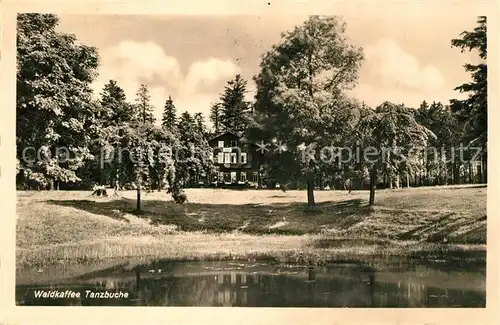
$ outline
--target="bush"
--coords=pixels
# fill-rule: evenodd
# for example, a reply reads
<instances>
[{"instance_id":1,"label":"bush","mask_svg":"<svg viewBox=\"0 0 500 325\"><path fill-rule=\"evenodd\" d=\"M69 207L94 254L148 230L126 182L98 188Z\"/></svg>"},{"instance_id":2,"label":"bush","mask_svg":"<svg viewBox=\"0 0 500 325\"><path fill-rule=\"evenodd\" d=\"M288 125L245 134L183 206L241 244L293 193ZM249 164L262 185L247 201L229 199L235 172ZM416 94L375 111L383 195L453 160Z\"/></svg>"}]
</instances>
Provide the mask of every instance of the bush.
<instances>
[{"instance_id":1,"label":"bush","mask_svg":"<svg viewBox=\"0 0 500 325\"><path fill-rule=\"evenodd\" d=\"M187 195L182 191L177 193L172 193L172 195L174 202L178 203L182 203L180 204L187 202Z\"/></svg>"}]
</instances>

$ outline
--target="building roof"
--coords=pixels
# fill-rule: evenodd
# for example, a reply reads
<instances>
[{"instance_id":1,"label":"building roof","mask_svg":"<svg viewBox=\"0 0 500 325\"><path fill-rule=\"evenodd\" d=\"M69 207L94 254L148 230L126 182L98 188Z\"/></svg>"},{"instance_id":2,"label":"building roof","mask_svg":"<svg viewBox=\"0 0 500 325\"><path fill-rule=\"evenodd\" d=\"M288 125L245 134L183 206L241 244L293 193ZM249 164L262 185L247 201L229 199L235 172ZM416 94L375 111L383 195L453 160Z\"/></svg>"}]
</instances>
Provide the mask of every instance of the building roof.
<instances>
[{"instance_id":1,"label":"building roof","mask_svg":"<svg viewBox=\"0 0 500 325\"><path fill-rule=\"evenodd\" d=\"M244 132L239 131L241 132L226 131L226 132L221 133L209 139L208 141L211 141L216 139L222 136L229 134L236 136L242 142L253 144L253 142L249 141L246 137L242 136L244 135Z\"/></svg>"},{"instance_id":2,"label":"building roof","mask_svg":"<svg viewBox=\"0 0 500 325\"><path fill-rule=\"evenodd\" d=\"M217 135L209 139L208 141L214 140L224 135L230 134L235 136L239 138L241 138L243 134L243 132L239 132L225 131L227 132L220 133Z\"/></svg>"}]
</instances>

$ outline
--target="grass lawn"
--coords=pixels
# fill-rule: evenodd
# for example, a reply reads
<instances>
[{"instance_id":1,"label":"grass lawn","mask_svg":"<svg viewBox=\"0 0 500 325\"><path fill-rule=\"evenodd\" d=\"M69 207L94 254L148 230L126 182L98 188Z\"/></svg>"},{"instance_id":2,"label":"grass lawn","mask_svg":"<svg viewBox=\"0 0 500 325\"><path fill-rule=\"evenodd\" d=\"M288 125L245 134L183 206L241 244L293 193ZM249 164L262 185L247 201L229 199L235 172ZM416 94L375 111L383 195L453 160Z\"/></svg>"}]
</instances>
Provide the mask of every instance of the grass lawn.
<instances>
[{"instance_id":1,"label":"grass lawn","mask_svg":"<svg viewBox=\"0 0 500 325\"><path fill-rule=\"evenodd\" d=\"M377 191L375 208L367 207L368 192L315 191L317 208L311 211L306 208L306 193L302 191L248 190L187 189L189 203L183 205L172 202L165 192L143 194L142 213L135 213L135 192L121 192L122 198L97 198L84 191L17 192L17 263L19 268L58 264L91 263L120 258L166 258L178 260L217 259L259 259L264 258L300 262L316 262L359 256L367 257L395 255L404 257L434 259L466 259L484 262L486 247L486 187L435 187L410 189Z\"/></svg>"}]
</instances>

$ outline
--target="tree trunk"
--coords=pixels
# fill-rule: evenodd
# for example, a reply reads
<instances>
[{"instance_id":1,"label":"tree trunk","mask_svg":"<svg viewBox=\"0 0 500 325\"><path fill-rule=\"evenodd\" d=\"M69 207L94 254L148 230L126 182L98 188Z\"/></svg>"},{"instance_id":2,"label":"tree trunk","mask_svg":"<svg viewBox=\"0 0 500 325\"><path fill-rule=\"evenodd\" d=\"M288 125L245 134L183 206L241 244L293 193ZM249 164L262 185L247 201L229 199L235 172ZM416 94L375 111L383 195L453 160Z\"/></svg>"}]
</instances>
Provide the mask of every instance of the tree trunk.
<instances>
[{"instance_id":1,"label":"tree trunk","mask_svg":"<svg viewBox=\"0 0 500 325\"><path fill-rule=\"evenodd\" d=\"M454 172L455 174L454 179L454 183L457 184L461 184L460 169L460 165L457 165L457 163L454 163Z\"/></svg>"},{"instance_id":2,"label":"tree trunk","mask_svg":"<svg viewBox=\"0 0 500 325\"><path fill-rule=\"evenodd\" d=\"M377 173L376 166L373 166L371 171L370 180L370 188L369 205L372 206L374 205L375 194L376 184Z\"/></svg>"},{"instance_id":3,"label":"tree trunk","mask_svg":"<svg viewBox=\"0 0 500 325\"><path fill-rule=\"evenodd\" d=\"M137 204L136 209L137 211L141 211L141 189L140 184L137 188Z\"/></svg>"},{"instance_id":4,"label":"tree trunk","mask_svg":"<svg viewBox=\"0 0 500 325\"><path fill-rule=\"evenodd\" d=\"M104 185L104 168L101 168L100 171L100 178L99 185Z\"/></svg>"},{"instance_id":5,"label":"tree trunk","mask_svg":"<svg viewBox=\"0 0 500 325\"><path fill-rule=\"evenodd\" d=\"M49 185L49 190L54 190L54 179L52 178L50 178Z\"/></svg>"},{"instance_id":6,"label":"tree trunk","mask_svg":"<svg viewBox=\"0 0 500 325\"><path fill-rule=\"evenodd\" d=\"M309 176L307 180L307 193L308 207L312 207L315 205L314 194L314 182L311 176Z\"/></svg>"},{"instance_id":7,"label":"tree trunk","mask_svg":"<svg viewBox=\"0 0 500 325\"><path fill-rule=\"evenodd\" d=\"M406 176L407 188L410 188L410 173L411 172L407 171Z\"/></svg>"},{"instance_id":8,"label":"tree trunk","mask_svg":"<svg viewBox=\"0 0 500 325\"><path fill-rule=\"evenodd\" d=\"M481 161L482 167L483 183L486 184L487 184L488 181L487 176L487 158L483 153Z\"/></svg>"},{"instance_id":9,"label":"tree trunk","mask_svg":"<svg viewBox=\"0 0 500 325\"><path fill-rule=\"evenodd\" d=\"M398 190L400 187L400 176L399 171L396 176L395 182L395 186Z\"/></svg>"},{"instance_id":10,"label":"tree trunk","mask_svg":"<svg viewBox=\"0 0 500 325\"><path fill-rule=\"evenodd\" d=\"M469 184L474 184L474 173L473 166L471 161L469 161Z\"/></svg>"},{"instance_id":11,"label":"tree trunk","mask_svg":"<svg viewBox=\"0 0 500 325\"><path fill-rule=\"evenodd\" d=\"M137 177L137 197L137 204L136 209L137 211L141 211L141 198L142 180L142 175L139 174Z\"/></svg>"},{"instance_id":12,"label":"tree trunk","mask_svg":"<svg viewBox=\"0 0 500 325\"><path fill-rule=\"evenodd\" d=\"M485 182L484 171L484 160L483 153L481 153L480 159L480 163L479 167L480 171L480 182L483 184L487 182Z\"/></svg>"},{"instance_id":13,"label":"tree trunk","mask_svg":"<svg viewBox=\"0 0 500 325\"><path fill-rule=\"evenodd\" d=\"M451 181L452 185L455 185L455 165L453 162L451 165Z\"/></svg>"},{"instance_id":14,"label":"tree trunk","mask_svg":"<svg viewBox=\"0 0 500 325\"><path fill-rule=\"evenodd\" d=\"M448 166L446 162L444 165L445 170L444 183L445 186L449 185L448 184Z\"/></svg>"}]
</instances>

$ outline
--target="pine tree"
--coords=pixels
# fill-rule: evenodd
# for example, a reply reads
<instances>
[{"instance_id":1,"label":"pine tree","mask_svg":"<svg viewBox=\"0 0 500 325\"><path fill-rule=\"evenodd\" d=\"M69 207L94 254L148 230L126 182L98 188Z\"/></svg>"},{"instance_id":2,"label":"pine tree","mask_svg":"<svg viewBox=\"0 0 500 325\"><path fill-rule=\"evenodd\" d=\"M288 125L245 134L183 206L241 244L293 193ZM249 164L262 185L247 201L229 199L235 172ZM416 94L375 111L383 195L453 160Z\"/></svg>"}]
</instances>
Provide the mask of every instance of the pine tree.
<instances>
[{"instance_id":1,"label":"pine tree","mask_svg":"<svg viewBox=\"0 0 500 325\"><path fill-rule=\"evenodd\" d=\"M126 122L131 122L134 118L134 114L133 107L126 100L126 96L124 90L119 86L115 80L110 80L104 87L100 95L101 97L100 103L101 105L101 111L98 112L98 118L103 121L102 127L106 127L110 125L120 125Z\"/></svg>"},{"instance_id":2,"label":"pine tree","mask_svg":"<svg viewBox=\"0 0 500 325\"><path fill-rule=\"evenodd\" d=\"M176 108L172 101L171 96L168 97L170 98L166 101L162 118L162 127L166 129L170 129L176 126Z\"/></svg>"},{"instance_id":3,"label":"pine tree","mask_svg":"<svg viewBox=\"0 0 500 325\"><path fill-rule=\"evenodd\" d=\"M153 107L150 103L150 96L148 87L144 84L141 84L136 94L137 95L136 102L136 120L142 123L147 124L145 123L154 124L155 120L153 113Z\"/></svg>"},{"instance_id":4,"label":"pine tree","mask_svg":"<svg viewBox=\"0 0 500 325\"><path fill-rule=\"evenodd\" d=\"M189 112L185 111L180 116L177 125L178 130L179 130L181 141L185 142L186 143L190 142L194 142L197 131L194 118L193 117Z\"/></svg>"},{"instance_id":5,"label":"pine tree","mask_svg":"<svg viewBox=\"0 0 500 325\"><path fill-rule=\"evenodd\" d=\"M96 158L91 169L94 174L99 170L99 183L102 185L125 181L126 175L124 175L121 162L118 157L114 157L114 153L119 143L120 131L125 128L134 121L134 106L127 102L124 90L119 86L115 80L110 80L104 87L101 93L100 105L96 108L96 118L95 125L89 129L94 140L93 144L92 153Z\"/></svg>"},{"instance_id":6,"label":"pine tree","mask_svg":"<svg viewBox=\"0 0 500 325\"><path fill-rule=\"evenodd\" d=\"M203 114L200 112L194 114L193 118L196 129L198 133L204 136L206 133L206 128Z\"/></svg>"},{"instance_id":7,"label":"pine tree","mask_svg":"<svg viewBox=\"0 0 500 325\"><path fill-rule=\"evenodd\" d=\"M213 103L210 109L210 113L209 118L213 125L215 134L216 134L220 133L221 129L221 121L222 115L221 104L219 103Z\"/></svg>"},{"instance_id":8,"label":"pine tree","mask_svg":"<svg viewBox=\"0 0 500 325\"><path fill-rule=\"evenodd\" d=\"M478 52L480 61L478 64L464 64L465 70L471 74L471 81L454 88L460 92L468 94L468 98L464 100L450 100L451 108L454 115L459 122L463 124L463 133L462 140L469 146L481 148L480 158L481 160L481 182L487 182L487 166L488 154L487 150L488 132L487 122L488 120L488 99L487 38L487 16L479 16L477 20L478 26L472 31L465 31L461 33L459 38L453 39L451 43L453 47L460 48L462 52L475 50Z\"/></svg>"},{"instance_id":9,"label":"pine tree","mask_svg":"<svg viewBox=\"0 0 500 325\"><path fill-rule=\"evenodd\" d=\"M464 67L466 71L471 73L472 82L462 84L454 89L462 93L468 93L468 98L464 100L451 100L451 106L459 121L464 122L464 140L472 142L478 142L482 145L486 146L487 138L487 65L487 20L486 16L479 16L477 22L478 26L471 32L465 31L461 33L459 38L452 40L452 46L460 48L462 52L476 50L481 61L478 65L470 64L465 64Z\"/></svg>"},{"instance_id":10,"label":"pine tree","mask_svg":"<svg viewBox=\"0 0 500 325\"><path fill-rule=\"evenodd\" d=\"M195 175L202 176L210 175L213 167L213 164L211 160L211 149L203 133L198 131L200 130L196 120L186 111L181 114L177 127L179 131L181 150L176 153L176 175L181 184L186 184L191 183Z\"/></svg>"},{"instance_id":11,"label":"pine tree","mask_svg":"<svg viewBox=\"0 0 500 325\"><path fill-rule=\"evenodd\" d=\"M228 131L244 131L247 127L251 108L249 103L245 101L247 81L242 78L240 74L237 74L234 79L229 81L225 88L225 89L220 98L221 115L220 118L220 126L223 132Z\"/></svg>"}]
</instances>

